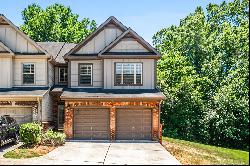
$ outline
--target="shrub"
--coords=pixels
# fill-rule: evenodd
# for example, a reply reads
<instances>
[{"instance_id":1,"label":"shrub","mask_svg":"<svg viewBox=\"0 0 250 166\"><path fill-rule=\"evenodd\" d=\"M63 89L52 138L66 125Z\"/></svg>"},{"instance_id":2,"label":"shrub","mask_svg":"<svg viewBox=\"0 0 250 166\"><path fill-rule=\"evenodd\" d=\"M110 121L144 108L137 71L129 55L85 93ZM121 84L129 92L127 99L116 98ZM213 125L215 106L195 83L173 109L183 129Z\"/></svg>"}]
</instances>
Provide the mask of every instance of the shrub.
<instances>
[{"instance_id":1,"label":"shrub","mask_svg":"<svg viewBox=\"0 0 250 166\"><path fill-rule=\"evenodd\" d=\"M22 124L19 131L21 140L25 143L23 144L35 144L40 142L41 140L42 132L42 128L40 124L34 123L25 123L27 124Z\"/></svg>"},{"instance_id":2,"label":"shrub","mask_svg":"<svg viewBox=\"0 0 250 166\"><path fill-rule=\"evenodd\" d=\"M63 133L57 132L51 131L53 130L48 130L47 132L42 135L42 144L45 145L59 146L64 144L65 142L66 135Z\"/></svg>"}]
</instances>

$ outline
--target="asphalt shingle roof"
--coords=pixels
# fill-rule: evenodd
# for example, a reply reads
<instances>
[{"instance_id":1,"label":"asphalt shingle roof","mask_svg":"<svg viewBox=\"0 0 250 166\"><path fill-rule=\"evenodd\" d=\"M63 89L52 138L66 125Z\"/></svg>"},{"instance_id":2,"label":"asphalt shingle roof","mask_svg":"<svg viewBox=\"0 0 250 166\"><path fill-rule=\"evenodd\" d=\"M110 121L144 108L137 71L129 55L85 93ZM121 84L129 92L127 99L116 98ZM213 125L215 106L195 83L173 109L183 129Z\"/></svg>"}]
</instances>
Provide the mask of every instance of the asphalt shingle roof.
<instances>
[{"instance_id":1,"label":"asphalt shingle roof","mask_svg":"<svg viewBox=\"0 0 250 166\"><path fill-rule=\"evenodd\" d=\"M63 56L72 49L72 48L76 46L77 45L73 43L57 42L37 42L38 44L39 45L49 53L52 55L56 62L61 63L65 63Z\"/></svg>"}]
</instances>

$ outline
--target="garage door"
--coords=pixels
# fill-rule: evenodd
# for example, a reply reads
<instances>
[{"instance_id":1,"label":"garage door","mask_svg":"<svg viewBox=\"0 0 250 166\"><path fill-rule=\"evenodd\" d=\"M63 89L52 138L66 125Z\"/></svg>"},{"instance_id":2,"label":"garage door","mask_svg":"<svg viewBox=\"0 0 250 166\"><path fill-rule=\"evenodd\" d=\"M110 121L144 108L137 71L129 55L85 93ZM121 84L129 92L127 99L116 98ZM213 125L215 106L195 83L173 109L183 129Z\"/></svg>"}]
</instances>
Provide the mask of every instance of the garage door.
<instances>
[{"instance_id":1,"label":"garage door","mask_svg":"<svg viewBox=\"0 0 250 166\"><path fill-rule=\"evenodd\" d=\"M32 122L32 108L30 107L0 107L0 116L5 115L9 115L14 118L17 122L18 124L29 123L27 122Z\"/></svg>"},{"instance_id":2,"label":"garage door","mask_svg":"<svg viewBox=\"0 0 250 166\"><path fill-rule=\"evenodd\" d=\"M76 139L95 140L108 140L109 138L109 109L75 109L74 114L74 138Z\"/></svg>"},{"instance_id":3,"label":"garage door","mask_svg":"<svg viewBox=\"0 0 250 166\"><path fill-rule=\"evenodd\" d=\"M137 110L125 109L119 109L117 110L116 119L116 139L119 140L151 140L152 117L150 109Z\"/></svg>"}]
</instances>

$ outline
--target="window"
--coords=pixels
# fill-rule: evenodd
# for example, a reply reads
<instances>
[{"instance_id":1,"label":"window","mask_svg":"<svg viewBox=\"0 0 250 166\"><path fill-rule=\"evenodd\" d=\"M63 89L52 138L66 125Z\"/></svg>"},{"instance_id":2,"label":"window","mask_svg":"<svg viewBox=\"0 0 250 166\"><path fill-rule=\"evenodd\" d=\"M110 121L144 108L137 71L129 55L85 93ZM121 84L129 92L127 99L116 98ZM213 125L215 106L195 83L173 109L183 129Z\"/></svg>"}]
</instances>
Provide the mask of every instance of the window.
<instances>
[{"instance_id":1,"label":"window","mask_svg":"<svg viewBox=\"0 0 250 166\"><path fill-rule=\"evenodd\" d=\"M59 104L58 107L58 129L63 129L64 119L64 105L63 104Z\"/></svg>"},{"instance_id":2,"label":"window","mask_svg":"<svg viewBox=\"0 0 250 166\"><path fill-rule=\"evenodd\" d=\"M83 85L87 86L86 85L88 86L92 85L92 66L94 65L90 64L79 64L79 85Z\"/></svg>"},{"instance_id":3,"label":"window","mask_svg":"<svg viewBox=\"0 0 250 166\"><path fill-rule=\"evenodd\" d=\"M142 63L115 63L115 85L137 85L141 86L142 84Z\"/></svg>"},{"instance_id":4,"label":"window","mask_svg":"<svg viewBox=\"0 0 250 166\"><path fill-rule=\"evenodd\" d=\"M59 82L67 82L68 76L68 72L67 68L63 67L65 68L59 68Z\"/></svg>"},{"instance_id":5,"label":"window","mask_svg":"<svg viewBox=\"0 0 250 166\"><path fill-rule=\"evenodd\" d=\"M23 64L23 84L34 84L35 74L34 68L34 64Z\"/></svg>"}]
</instances>

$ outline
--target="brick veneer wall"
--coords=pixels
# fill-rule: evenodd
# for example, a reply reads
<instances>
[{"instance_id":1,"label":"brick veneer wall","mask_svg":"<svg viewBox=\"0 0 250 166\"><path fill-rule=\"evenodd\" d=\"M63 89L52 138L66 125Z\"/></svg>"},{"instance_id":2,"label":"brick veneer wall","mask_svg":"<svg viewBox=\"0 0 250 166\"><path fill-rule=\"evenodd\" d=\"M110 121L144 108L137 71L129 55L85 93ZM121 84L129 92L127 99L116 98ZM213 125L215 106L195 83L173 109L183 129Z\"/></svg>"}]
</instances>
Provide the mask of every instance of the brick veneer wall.
<instances>
[{"instance_id":1,"label":"brick veneer wall","mask_svg":"<svg viewBox=\"0 0 250 166\"><path fill-rule=\"evenodd\" d=\"M151 108L152 110L152 140L159 141L160 137L161 137L160 132L159 112L160 113L159 107L159 103L158 101L150 102L130 102L132 101L126 102L105 102L97 101L93 102L87 101L65 101L65 116L64 131L68 139L72 139L73 137L73 114L74 108L85 106L88 107L102 107L100 106L110 107L110 140L115 140L115 136L116 130L115 132L116 124L116 108L118 107L122 107L147 108Z\"/></svg>"}]
</instances>

